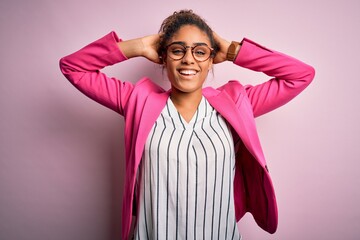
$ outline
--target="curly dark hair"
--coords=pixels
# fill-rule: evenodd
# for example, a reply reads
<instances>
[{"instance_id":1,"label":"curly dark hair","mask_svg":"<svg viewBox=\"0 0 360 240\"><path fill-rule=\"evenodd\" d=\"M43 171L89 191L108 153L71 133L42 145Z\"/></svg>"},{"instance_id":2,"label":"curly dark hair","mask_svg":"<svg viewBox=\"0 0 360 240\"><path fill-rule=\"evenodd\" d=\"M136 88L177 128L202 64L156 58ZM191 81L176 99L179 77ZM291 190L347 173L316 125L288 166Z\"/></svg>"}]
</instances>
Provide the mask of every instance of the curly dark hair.
<instances>
[{"instance_id":1,"label":"curly dark hair","mask_svg":"<svg viewBox=\"0 0 360 240\"><path fill-rule=\"evenodd\" d=\"M161 36L160 39L158 49L158 53L161 58L164 59L166 55L166 47L169 41L173 36L182 26L187 25L193 25L197 27L206 33L210 41L211 45L213 49L213 55L215 56L219 49L219 45L215 41L213 36L213 32L212 30L203 18L196 14L191 10L179 10L181 11L176 11L171 15L164 20L160 28L159 32Z\"/></svg>"}]
</instances>

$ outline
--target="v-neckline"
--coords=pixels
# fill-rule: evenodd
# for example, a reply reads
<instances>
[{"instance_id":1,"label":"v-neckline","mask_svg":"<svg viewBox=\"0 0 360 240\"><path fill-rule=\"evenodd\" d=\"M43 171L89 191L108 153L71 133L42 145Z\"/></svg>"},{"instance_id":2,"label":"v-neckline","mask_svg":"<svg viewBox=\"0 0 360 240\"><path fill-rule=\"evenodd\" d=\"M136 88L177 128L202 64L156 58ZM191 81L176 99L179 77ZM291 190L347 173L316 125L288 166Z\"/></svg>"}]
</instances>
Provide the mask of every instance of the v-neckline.
<instances>
[{"instance_id":1,"label":"v-neckline","mask_svg":"<svg viewBox=\"0 0 360 240\"><path fill-rule=\"evenodd\" d=\"M189 122L187 122L177 109L170 97L169 97L168 101L169 107L173 114L175 114L179 117L177 118L180 122L185 128L192 127L195 125L199 118L199 108L203 105L205 104L205 99L203 95L201 99L201 100L195 112L191 118ZM205 114L203 114L204 116L200 116L200 118L201 118L205 117ZM170 117L173 117L172 113Z\"/></svg>"}]
</instances>

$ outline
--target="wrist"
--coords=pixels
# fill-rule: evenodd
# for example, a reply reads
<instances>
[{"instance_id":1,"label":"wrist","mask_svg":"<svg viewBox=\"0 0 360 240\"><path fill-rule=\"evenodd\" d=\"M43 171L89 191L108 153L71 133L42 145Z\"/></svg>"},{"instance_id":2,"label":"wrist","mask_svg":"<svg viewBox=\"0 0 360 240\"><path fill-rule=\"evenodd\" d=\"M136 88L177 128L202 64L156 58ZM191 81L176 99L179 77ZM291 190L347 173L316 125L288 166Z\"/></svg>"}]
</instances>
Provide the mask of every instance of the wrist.
<instances>
[{"instance_id":1,"label":"wrist","mask_svg":"<svg viewBox=\"0 0 360 240\"><path fill-rule=\"evenodd\" d=\"M241 43L240 42L232 41L228 48L228 50L226 56L226 60L234 62L233 61L235 60L238 53L241 47Z\"/></svg>"}]
</instances>

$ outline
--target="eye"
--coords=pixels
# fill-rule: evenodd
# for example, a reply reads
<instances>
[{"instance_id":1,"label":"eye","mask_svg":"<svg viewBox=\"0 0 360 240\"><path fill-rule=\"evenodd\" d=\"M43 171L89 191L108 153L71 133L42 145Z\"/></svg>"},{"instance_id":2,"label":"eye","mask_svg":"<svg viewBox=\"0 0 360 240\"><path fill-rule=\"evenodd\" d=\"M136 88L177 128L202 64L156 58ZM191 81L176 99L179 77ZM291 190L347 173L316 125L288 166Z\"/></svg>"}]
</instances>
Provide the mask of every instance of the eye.
<instances>
[{"instance_id":1,"label":"eye","mask_svg":"<svg viewBox=\"0 0 360 240\"><path fill-rule=\"evenodd\" d=\"M169 54L175 57L176 56L182 57L185 53L186 51L182 45L177 44L173 44L172 46L171 44L168 50Z\"/></svg>"},{"instance_id":2,"label":"eye","mask_svg":"<svg viewBox=\"0 0 360 240\"><path fill-rule=\"evenodd\" d=\"M184 55L185 52L184 49L180 48L173 48L175 49L171 49L170 51L173 55L180 56Z\"/></svg>"},{"instance_id":3,"label":"eye","mask_svg":"<svg viewBox=\"0 0 360 240\"><path fill-rule=\"evenodd\" d=\"M196 49L194 52L194 54L198 56L202 56L206 55L206 51L205 51L201 49Z\"/></svg>"},{"instance_id":4,"label":"eye","mask_svg":"<svg viewBox=\"0 0 360 240\"><path fill-rule=\"evenodd\" d=\"M206 48L208 47L202 46L198 46L193 49L193 54L198 57L203 57L208 55L210 50L211 49Z\"/></svg>"}]
</instances>

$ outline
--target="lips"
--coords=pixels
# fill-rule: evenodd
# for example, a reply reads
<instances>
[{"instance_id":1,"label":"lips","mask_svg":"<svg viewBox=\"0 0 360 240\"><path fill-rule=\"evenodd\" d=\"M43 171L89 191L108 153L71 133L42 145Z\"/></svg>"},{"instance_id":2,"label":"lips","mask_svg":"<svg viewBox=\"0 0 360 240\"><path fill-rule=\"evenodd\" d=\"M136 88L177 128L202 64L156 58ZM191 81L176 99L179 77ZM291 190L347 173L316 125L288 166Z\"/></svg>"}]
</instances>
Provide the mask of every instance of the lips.
<instances>
[{"instance_id":1,"label":"lips","mask_svg":"<svg viewBox=\"0 0 360 240\"><path fill-rule=\"evenodd\" d=\"M196 75L198 71L191 69L180 69L179 72L180 74L189 76L190 75Z\"/></svg>"}]
</instances>

